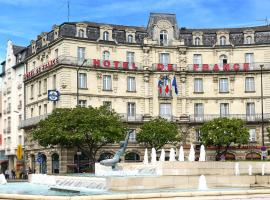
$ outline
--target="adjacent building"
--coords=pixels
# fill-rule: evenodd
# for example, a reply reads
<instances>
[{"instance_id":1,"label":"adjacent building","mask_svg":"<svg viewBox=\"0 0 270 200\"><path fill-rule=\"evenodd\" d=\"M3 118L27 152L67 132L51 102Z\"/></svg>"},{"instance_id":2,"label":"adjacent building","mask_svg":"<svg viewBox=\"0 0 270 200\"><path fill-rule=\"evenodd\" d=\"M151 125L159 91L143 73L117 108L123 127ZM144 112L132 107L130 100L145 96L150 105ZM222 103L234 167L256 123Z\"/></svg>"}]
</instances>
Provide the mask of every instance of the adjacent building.
<instances>
[{"instance_id":1,"label":"adjacent building","mask_svg":"<svg viewBox=\"0 0 270 200\"><path fill-rule=\"evenodd\" d=\"M183 145L198 144L200 133L199 129L203 122L219 117L240 118L244 120L250 132L250 144L239 149L231 149L227 156L232 158L241 159L252 157L260 157L260 145L269 143L265 128L269 125L270 111L270 84L269 80L270 64L270 26L265 26L234 28L210 29L191 29L183 27L178 27L175 14L157 13L151 13L146 27L128 26L88 22L69 22L54 26L50 32L39 35L27 48L27 56L24 75L25 93L25 117L20 126L26 130L25 149L25 157L28 165L40 172L54 173L65 172L72 169L79 159L82 164L88 161L74 149L52 148L43 148L29 140L27 135L41 119L46 118L55 108L74 107L78 105L83 107L107 105L119 113L133 131L132 137L124 159L141 161L143 157L144 147L136 143L136 133L140 125L148 120L159 116L180 124L182 128L180 133L184 135ZM109 158L119 146L113 145L100 151L97 159ZM56 100L48 97L48 90L60 93L60 98ZM3 97L3 107L8 109L8 95ZM5 128L8 128L8 116L3 115ZM262 136L262 122L264 126L264 136ZM209 152L208 156L211 160L214 156ZM6 66L5 79L8 78Z\"/></svg>"}]
</instances>

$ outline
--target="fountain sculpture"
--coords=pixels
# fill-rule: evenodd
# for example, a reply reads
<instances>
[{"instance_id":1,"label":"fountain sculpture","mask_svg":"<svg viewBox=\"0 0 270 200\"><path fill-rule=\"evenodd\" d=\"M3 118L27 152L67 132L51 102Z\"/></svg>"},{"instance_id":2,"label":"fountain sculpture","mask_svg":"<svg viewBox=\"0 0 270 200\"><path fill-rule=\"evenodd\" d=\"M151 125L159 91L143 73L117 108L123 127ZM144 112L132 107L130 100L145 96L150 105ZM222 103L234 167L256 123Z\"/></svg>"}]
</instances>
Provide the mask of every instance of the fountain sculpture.
<instances>
[{"instance_id":1,"label":"fountain sculpture","mask_svg":"<svg viewBox=\"0 0 270 200\"><path fill-rule=\"evenodd\" d=\"M188 159L190 161L195 161L195 151L192 143L191 145Z\"/></svg>"},{"instance_id":2,"label":"fountain sculpture","mask_svg":"<svg viewBox=\"0 0 270 200\"><path fill-rule=\"evenodd\" d=\"M178 160L180 161L184 161L184 153L183 146L181 146L179 152L179 156Z\"/></svg>"},{"instance_id":3,"label":"fountain sculpture","mask_svg":"<svg viewBox=\"0 0 270 200\"><path fill-rule=\"evenodd\" d=\"M175 152L174 148L171 148L170 151L169 161L175 161Z\"/></svg>"},{"instance_id":4,"label":"fountain sculpture","mask_svg":"<svg viewBox=\"0 0 270 200\"><path fill-rule=\"evenodd\" d=\"M164 162L165 160L165 150L163 149L162 148L161 153L159 161Z\"/></svg>"},{"instance_id":5,"label":"fountain sculpture","mask_svg":"<svg viewBox=\"0 0 270 200\"><path fill-rule=\"evenodd\" d=\"M200 150L200 154L199 161L205 161L206 159L206 154L204 145L201 145Z\"/></svg>"},{"instance_id":6,"label":"fountain sculpture","mask_svg":"<svg viewBox=\"0 0 270 200\"><path fill-rule=\"evenodd\" d=\"M157 162L156 157L156 152L155 148L152 148L151 153L151 164L156 164L156 160Z\"/></svg>"},{"instance_id":7,"label":"fountain sculpture","mask_svg":"<svg viewBox=\"0 0 270 200\"><path fill-rule=\"evenodd\" d=\"M147 147L145 150L143 163L146 165L149 163L148 158L148 152Z\"/></svg>"}]
</instances>

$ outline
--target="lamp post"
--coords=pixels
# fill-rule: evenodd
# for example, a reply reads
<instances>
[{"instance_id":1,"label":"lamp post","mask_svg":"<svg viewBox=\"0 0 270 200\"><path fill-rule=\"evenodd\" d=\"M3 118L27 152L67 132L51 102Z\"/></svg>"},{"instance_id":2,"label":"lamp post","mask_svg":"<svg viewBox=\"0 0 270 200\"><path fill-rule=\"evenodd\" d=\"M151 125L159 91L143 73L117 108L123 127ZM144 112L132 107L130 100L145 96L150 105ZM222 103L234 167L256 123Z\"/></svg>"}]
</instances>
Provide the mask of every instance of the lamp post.
<instances>
[{"instance_id":1,"label":"lamp post","mask_svg":"<svg viewBox=\"0 0 270 200\"><path fill-rule=\"evenodd\" d=\"M261 116L262 114L261 118L261 122L262 136L262 146L264 146L264 116L263 101L263 69L264 65L260 65L261 79Z\"/></svg>"},{"instance_id":2,"label":"lamp post","mask_svg":"<svg viewBox=\"0 0 270 200\"><path fill-rule=\"evenodd\" d=\"M84 59L81 65L76 69L77 75L77 96L76 94L77 98L77 108L79 105L79 71L81 68L82 66L83 68L84 63L88 60Z\"/></svg>"}]
</instances>

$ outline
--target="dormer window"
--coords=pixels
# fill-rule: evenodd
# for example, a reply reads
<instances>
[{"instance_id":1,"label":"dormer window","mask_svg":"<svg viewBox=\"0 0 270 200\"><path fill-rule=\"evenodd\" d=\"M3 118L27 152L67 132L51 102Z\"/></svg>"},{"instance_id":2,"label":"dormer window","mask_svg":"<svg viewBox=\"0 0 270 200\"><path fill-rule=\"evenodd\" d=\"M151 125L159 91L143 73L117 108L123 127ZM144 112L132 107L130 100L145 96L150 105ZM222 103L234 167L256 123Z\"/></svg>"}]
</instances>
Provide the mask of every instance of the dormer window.
<instances>
[{"instance_id":1,"label":"dormer window","mask_svg":"<svg viewBox=\"0 0 270 200\"><path fill-rule=\"evenodd\" d=\"M168 45L168 35L166 30L162 30L161 32L160 30L160 44L161 46L166 45Z\"/></svg>"},{"instance_id":2,"label":"dormer window","mask_svg":"<svg viewBox=\"0 0 270 200\"><path fill-rule=\"evenodd\" d=\"M251 36L247 36L246 39L246 44L251 44L252 42L252 37Z\"/></svg>"},{"instance_id":3,"label":"dormer window","mask_svg":"<svg viewBox=\"0 0 270 200\"><path fill-rule=\"evenodd\" d=\"M104 51L103 54L103 60L109 60L110 58L110 52L108 51Z\"/></svg>"},{"instance_id":4,"label":"dormer window","mask_svg":"<svg viewBox=\"0 0 270 200\"><path fill-rule=\"evenodd\" d=\"M103 31L103 39L104 41L108 41L109 39L109 32L105 31L104 33Z\"/></svg>"},{"instance_id":5,"label":"dormer window","mask_svg":"<svg viewBox=\"0 0 270 200\"><path fill-rule=\"evenodd\" d=\"M226 45L226 37L225 36L221 36L220 39L220 45Z\"/></svg>"},{"instance_id":6,"label":"dormer window","mask_svg":"<svg viewBox=\"0 0 270 200\"><path fill-rule=\"evenodd\" d=\"M200 45L200 39L201 38L197 37L195 39L195 45L198 46Z\"/></svg>"},{"instance_id":7,"label":"dormer window","mask_svg":"<svg viewBox=\"0 0 270 200\"><path fill-rule=\"evenodd\" d=\"M84 30L83 29L79 29L78 36L82 38L84 38Z\"/></svg>"},{"instance_id":8,"label":"dormer window","mask_svg":"<svg viewBox=\"0 0 270 200\"><path fill-rule=\"evenodd\" d=\"M133 43L133 36L132 35L128 35L128 43Z\"/></svg>"}]
</instances>

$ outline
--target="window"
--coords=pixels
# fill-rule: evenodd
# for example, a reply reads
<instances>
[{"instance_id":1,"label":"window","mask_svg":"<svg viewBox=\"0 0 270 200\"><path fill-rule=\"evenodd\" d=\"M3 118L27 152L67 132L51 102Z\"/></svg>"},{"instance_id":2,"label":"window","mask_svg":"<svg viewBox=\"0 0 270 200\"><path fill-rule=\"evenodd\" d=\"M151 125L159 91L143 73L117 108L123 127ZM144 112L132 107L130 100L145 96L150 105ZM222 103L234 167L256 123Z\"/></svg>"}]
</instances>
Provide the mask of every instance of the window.
<instances>
[{"instance_id":1,"label":"window","mask_svg":"<svg viewBox=\"0 0 270 200\"><path fill-rule=\"evenodd\" d=\"M20 114L18 117L19 123L21 123L22 119L22 115Z\"/></svg>"},{"instance_id":2,"label":"window","mask_svg":"<svg viewBox=\"0 0 270 200\"><path fill-rule=\"evenodd\" d=\"M132 35L128 35L128 43L133 43L133 36Z\"/></svg>"},{"instance_id":3,"label":"window","mask_svg":"<svg viewBox=\"0 0 270 200\"><path fill-rule=\"evenodd\" d=\"M220 106L220 115L221 117L225 117L229 115L229 104L227 103L221 103Z\"/></svg>"},{"instance_id":4,"label":"window","mask_svg":"<svg viewBox=\"0 0 270 200\"><path fill-rule=\"evenodd\" d=\"M55 49L54 56L56 59L58 56L58 49Z\"/></svg>"},{"instance_id":5,"label":"window","mask_svg":"<svg viewBox=\"0 0 270 200\"><path fill-rule=\"evenodd\" d=\"M256 129L249 129L249 141L251 142L255 142L256 140Z\"/></svg>"},{"instance_id":6,"label":"window","mask_svg":"<svg viewBox=\"0 0 270 200\"><path fill-rule=\"evenodd\" d=\"M248 121L252 121L255 120L255 103L251 102L252 103L247 103L246 106L246 116Z\"/></svg>"},{"instance_id":7,"label":"window","mask_svg":"<svg viewBox=\"0 0 270 200\"><path fill-rule=\"evenodd\" d=\"M246 77L245 80L245 92L255 92L255 86L254 77Z\"/></svg>"},{"instance_id":8,"label":"window","mask_svg":"<svg viewBox=\"0 0 270 200\"><path fill-rule=\"evenodd\" d=\"M103 78L103 90L110 91L112 90L112 84L111 75L104 75Z\"/></svg>"},{"instance_id":9,"label":"window","mask_svg":"<svg viewBox=\"0 0 270 200\"><path fill-rule=\"evenodd\" d=\"M247 36L246 39L246 44L251 44L252 42L252 37L251 36Z\"/></svg>"},{"instance_id":10,"label":"window","mask_svg":"<svg viewBox=\"0 0 270 200\"><path fill-rule=\"evenodd\" d=\"M160 44L161 46L166 45L168 45L168 35L166 30L162 30L161 32L160 30Z\"/></svg>"},{"instance_id":11,"label":"window","mask_svg":"<svg viewBox=\"0 0 270 200\"><path fill-rule=\"evenodd\" d=\"M85 88L83 89L87 88L87 74L85 73L79 73L79 86L77 87L81 88Z\"/></svg>"},{"instance_id":12,"label":"window","mask_svg":"<svg viewBox=\"0 0 270 200\"><path fill-rule=\"evenodd\" d=\"M226 45L226 37L225 36L221 36L220 39L220 45Z\"/></svg>"},{"instance_id":13,"label":"window","mask_svg":"<svg viewBox=\"0 0 270 200\"><path fill-rule=\"evenodd\" d=\"M204 112L204 108L203 103L195 103L194 106L194 113L195 121L201 121L203 120Z\"/></svg>"},{"instance_id":14,"label":"window","mask_svg":"<svg viewBox=\"0 0 270 200\"><path fill-rule=\"evenodd\" d=\"M252 53L246 53L245 56L245 63L248 63L249 65L249 69L254 69L254 54Z\"/></svg>"},{"instance_id":15,"label":"window","mask_svg":"<svg viewBox=\"0 0 270 200\"><path fill-rule=\"evenodd\" d=\"M53 77L52 83L52 87L55 91L56 87L56 74L54 74Z\"/></svg>"},{"instance_id":16,"label":"window","mask_svg":"<svg viewBox=\"0 0 270 200\"><path fill-rule=\"evenodd\" d=\"M108 51L104 51L103 53L103 57L102 55L103 60L110 60L110 52Z\"/></svg>"},{"instance_id":17,"label":"window","mask_svg":"<svg viewBox=\"0 0 270 200\"><path fill-rule=\"evenodd\" d=\"M135 61L134 57L135 53L133 52L127 52L126 56L126 60L129 64L129 66L132 66Z\"/></svg>"},{"instance_id":18,"label":"window","mask_svg":"<svg viewBox=\"0 0 270 200\"><path fill-rule=\"evenodd\" d=\"M127 107L127 111L128 121L130 119L134 119L135 118L136 108L135 103L131 102L128 102Z\"/></svg>"},{"instance_id":19,"label":"window","mask_svg":"<svg viewBox=\"0 0 270 200\"><path fill-rule=\"evenodd\" d=\"M168 120L171 120L171 104L165 103L161 103L160 106L160 117L164 118Z\"/></svg>"},{"instance_id":20,"label":"window","mask_svg":"<svg viewBox=\"0 0 270 200\"><path fill-rule=\"evenodd\" d=\"M160 63L164 65L165 66L167 66L169 63L169 53L160 53Z\"/></svg>"},{"instance_id":21,"label":"window","mask_svg":"<svg viewBox=\"0 0 270 200\"><path fill-rule=\"evenodd\" d=\"M39 106L39 117L41 114L41 106Z\"/></svg>"},{"instance_id":22,"label":"window","mask_svg":"<svg viewBox=\"0 0 270 200\"><path fill-rule=\"evenodd\" d=\"M136 130L135 129L132 129L128 131L133 131L130 133L129 140L131 142L136 142Z\"/></svg>"},{"instance_id":23,"label":"window","mask_svg":"<svg viewBox=\"0 0 270 200\"><path fill-rule=\"evenodd\" d=\"M11 117L8 117L7 124L7 130L8 128L10 133L11 125Z\"/></svg>"},{"instance_id":24,"label":"window","mask_svg":"<svg viewBox=\"0 0 270 200\"><path fill-rule=\"evenodd\" d=\"M136 91L136 86L135 77L132 77L128 76L127 79L127 91L132 92Z\"/></svg>"},{"instance_id":25,"label":"window","mask_svg":"<svg viewBox=\"0 0 270 200\"><path fill-rule=\"evenodd\" d=\"M44 104L44 114L47 114L47 104Z\"/></svg>"},{"instance_id":26,"label":"window","mask_svg":"<svg viewBox=\"0 0 270 200\"><path fill-rule=\"evenodd\" d=\"M36 62L34 61L32 62L33 68L34 68L36 64Z\"/></svg>"},{"instance_id":27,"label":"window","mask_svg":"<svg viewBox=\"0 0 270 200\"><path fill-rule=\"evenodd\" d=\"M200 45L200 38L198 37L196 37L194 42L195 42L196 47L197 46Z\"/></svg>"},{"instance_id":28,"label":"window","mask_svg":"<svg viewBox=\"0 0 270 200\"><path fill-rule=\"evenodd\" d=\"M32 99L33 98L34 90L34 86L33 83L30 87L30 98Z\"/></svg>"},{"instance_id":29,"label":"window","mask_svg":"<svg viewBox=\"0 0 270 200\"><path fill-rule=\"evenodd\" d=\"M109 39L109 32L105 31L104 33L103 31L103 40L108 41Z\"/></svg>"},{"instance_id":30,"label":"window","mask_svg":"<svg viewBox=\"0 0 270 200\"><path fill-rule=\"evenodd\" d=\"M31 115L29 116L33 117L34 112L34 108L31 108Z\"/></svg>"},{"instance_id":31,"label":"window","mask_svg":"<svg viewBox=\"0 0 270 200\"><path fill-rule=\"evenodd\" d=\"M193 64L200 64L198 65L202 64L202 55L200 54L194 54L193 57Z\"/></svg>"},{"instance_id":32,"label":"window","mask_svg":"<svg viewBox=\"0 0 270 200\"><path fill-rule=\"evenodd\" d=\"M38 95L41 95L41 81L39 81L38 86Z\"/></svg>"},{"instance_id":33,"label":"window","mask_svg":"<svg viewBox=\"0 0 270 200\"><path fill-rule=\"evenodd\" d=\"M47 79L44 79L43 86L43 93L47 93Z\"/></svg>"},{"instance_id":34,"label":"window","mask_svg":"<svg viewBox=\"0 0 270 200\"><path fill-rule=\"evenodd\" d=\"M196 136L195 134L195 140L196 142L200 142L201 141L200 136L201 136L201 132L200 129L196 129L195 132Z\"/></svg>"},{"instance_id":35,"label":"window","mask_svg":"<svg viewBox=\"0 0 270 200\"><path fill-rule=\"evenodd\" d=\"M223 66L223 65L228 63L228 60L226 55L222 55L219 57L220 63L220 65Z\"/></svg>"},{"instance_id":36,"label":"window","mask_svg":"<svg viewBox=\"0 0 270 200\"><path fill-rule=\"evenodd\" d=\"M108 110L112 110L112 105L111 101L104 101L103 104L103 106L106 106Z\"/></svg>"},{"instance_id":37,"label":"window","mask_svg":"<svg viewBox=\"0 0 270 200\"><path fill-rule=\"evenodd\" d=\"M203 91L203 79L201 78L195 78L194 81L194 92L197 93L202 93Z\"/></svg>"},{"instance_id":38,"label":"window","mask_svg":"<svg viewBox=\"0 0 270 200\"><path fill-rule=\"evenodd\" d=\"M77 52L78 62L83 62L85 59L85 47L78 47Z\"/></svg>"},{"instance_id":39,"label":"window","mask_svg":"<svg viewBox=\"0 0 270 200\"><path fill-rule=\"evenodd\" d=\"M87 105L87 101L85 100L79 100L78 104L79 102L79 105L77 106L82 107L86 107Z\"/></svg>"},{"instance_id":40,"label":"window","mask_svg":"<svg viewBox=\"0 0 270 200\"><path fill-rule=\"evenodd\" d=\"M19 135L18 138L18 144L22 144L22 135Z\"/></svg>"},{"instance_id":41,"label":"window","mask_svg":"<svg viewBox=\"0 0 270 200\"><path fill-rule=\"evenodd\" d=\"M83 29L79 29L78 36L79 37L83 38L84 36L84 30Z\"/></svg>"},{"instance_id":42,"label":"window","mask_svg":"<svg viewBox=\"0 0 270 200\"><path fill-rule=\"evenodd\" d=\"M219 92L222 93L228 93L229 92L228 83L228 78L220 78L219 81Z\"/></svg>"}]
</instances>

